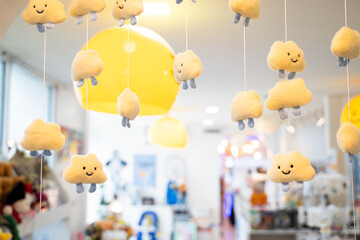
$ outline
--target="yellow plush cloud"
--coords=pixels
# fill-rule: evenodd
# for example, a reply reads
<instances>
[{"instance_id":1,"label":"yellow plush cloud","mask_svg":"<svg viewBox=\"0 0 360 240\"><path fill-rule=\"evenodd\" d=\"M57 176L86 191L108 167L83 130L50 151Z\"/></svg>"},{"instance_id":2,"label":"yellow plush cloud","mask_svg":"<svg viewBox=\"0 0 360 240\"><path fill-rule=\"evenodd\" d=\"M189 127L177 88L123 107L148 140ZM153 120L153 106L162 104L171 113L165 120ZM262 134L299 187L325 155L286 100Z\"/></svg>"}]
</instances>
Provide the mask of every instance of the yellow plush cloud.
<instances>
[{"instance_id":1,"label":"yellow plush cloud","mask_svg":"<svg viewBox=\"0 0 360 240\"><path fill-rule=\"evenodd\" d=\"M297 116L301 115L300 106L303 106L311 102L312 98L312 93L306 87L304 80L300 78L289 81L285 80L281 80L276 84L274 88L270 89L268 93L268 98L265 103L265 106L270 110L276 110L280 112L281 119L287 119L287 114L285 118L281 115L285 113L283 108L293 108L293 115Z\"/></svg>"},{"instance_id":2,"label":"yellow plush cloud","mask_svg":"<svg viewBox=\"0 0 360 240\"><path fill-rule=\"evenodd\" d=\"M119 113L123 118L122 123L122 124L125 128L126 126L130 128L130 120L134 120L136 118L140 111L140 102L138 96L128 88L126 88L119 96L117 100L117 105Z\"/></svg>"},{"instance_id":3,"label":"yellow plush cloud","mask_svg":"<svg viewBox=\"0 0 360 240\"><path fill-rule=\"evenodd\" d=\"M175 58L174 63L174 76L177 82L182 83L182 85L183 89L187 89L188 87L187 81L190 81L190 85L192 88L196 88L195 79L195 78L199 77L202 72L203 68L201 61L197 55L193 52L193 51L189 50L187 51L182 53L178 53Z\"/></svg>"},{"instance_id":4,"label":"yellow plush cloud","mask_svg":"<svg viewBox=\"0 0 360 240\"><path fill-rule=\"evenodd\" d=\"M89 50L83 50L78 52L75 57L72 64L72 78L76 83L77 81L77 86L79 87L83 86L84 82L84 80L90 78L93 86L97 85L98 82L95 77L99 75L100 75L104 68L104 64L99 55L98 52L92 49L87 49Z\"/></svg>"},{"instance_id":5,"label":"yellow plush cloud","mask_svg":"<svg viewBox=\"0 0 360 240\"><path fill-rule=\"evenodd\" d=\"M337 141L338 145L342 151L349 154L350 160L350 161L354 161L354 156L360 154L360 131L356 126L351 123L343 123L338 130L337 135Z\"/></svg>"},{"instance_id":6,"label":"yellow plush cloud","mask_svg":"<svg viewBox=\"0 0 360 240\"><path fill-rule=\"evenodd\" d=\"M296 72L301 72L305 70L306 64L304 58L304 54L303 52L294 41L283 42L281 41L277 41L273 43L273 44L268 55L267 61L269 66L272 70L276 70L288 72L292 73L292 76L289 75L289 79L292 79L295 75ZM284 75L280 75L280 79L284 77Z\"/></svg>"},{"instance_id":7,"label":"yellow plush cloud","mask_svg":"<svg viewBox=\"0 0 360 240\"><path fill-rule=\"evenodd\" d=\"M342 57L348 59L355 59L359 57L360 53L360 36L359 32L348 27L342 27L335 35L332 40L331 49L332 53L336 56L338 57Z\"/></svg>"},{"instance_id":8,"label":"yellow plush cloud","mask_svg":"<svg viewBox=\"0 0 360 240\"><path fill-rule=\"evenodd\" d=\"M143 12L144 8L143 1L141 0L133 0L129 1L123 0L114 0L114 2L112 10L112 15L114 19L120 21L119 25L120 27L124 25L125 24L125 20L130 19L130 21L132 25L136 25L137 21L135 16L139 15Z\"/></svg>"},{"instance_id":9,"label":"yellow plush cloud","mask_svg":"<svg viewBox=\"0 0 360 240\"><path fill-rule=\"evenodd\" d=\"M82 184L91 184L89 192L94 192L96 189L96 184L101 184L107 181L107 177L103 170L103 165L98 159L95 154L89 154L85 156L77 155L71 158L71 164L64 172L63 176L66 181L70 183L77 184L77 192L79 193L84 190Z\"/></svg>"},{"instance_id":10,"label":"yellow plush cloud","mask_svg":"<svg viewBox=\"0 0 360 240\"><path fill-rule=\"evenodd\" d=\"M37 119L32 122L30 126L26 128L25 132L25 136L21 142L21 146L25 149L34 152L42 150L59 150L64 147L65 141L65 137L61 134L59 125L55 123L47 123L40 119Z\"/></svg>"},{"instance_id":11,"label":"yellow plush cloud","mask_svg":"<svg viewBox=\"0 0 360 240\"><path fill-rule=\"evenodd\" d=\"M249 119L248 124L250 128L254 127L254 123L253 119L261 117L261 116L263 112L263 108L259 95L256 91L252 90L251 90L247 92L243 91L237 94L233 100L231 106L231 117L233 121L238 122L239 126L239 127L242 131L245 127L245 125L243 122L243 120Z\"/></svg>"},{"instance_id":12,"label":"yellow plush cloud","mask_svg":"<svg viewBox=\"0 0 360 240\"><path fill-rule=\"evenodd\" d=\"M244 24L246 27L249 23L249 19L257 19L260 15L260 0L230 0L229 2L229 6L230 8L236 15L234 19L234 23L238 23L240 20L241 16L245 18Z\"/></svg>"},{"instance_id":13,"label":"yellow plush cloud","mask_svg":"<svg viewBox=\"0 0 360 240\"><path fill-rule=\"evenodd\" d=\"M309 181L313 179L316 173L314 169L311 164L310 160L305 157L300 153L296 151L293 151L288 154L278 154L273 157L272 164L267 173L270 180L276 183L289 183L294 181L299 182Z\"/></svg>"},{"instance_id":14,"label":"yellow plush cloud","mask_svg":"<svg viewBox=\"0 0 360 240\"><path fill-rule=\"evenodd\" d=\"M107 5L107 1L105 0L73 0L71 4L69 12L72 17L76 17L77 19L77 23L80 24L82 23L82 18L84 15L91 14L90 19L92 21L98 20L97 19L96 13L103 11Z\"/></svg>"},{"instance_id":15,"label":"yellow plush cloud","mask_svg":"<svg viewBox=\"0 0 360 240\"><path fill-rule=\"evenodd\" d=\"M67 19L67 15L61 2L57 0L30 0L27 7L22 15L24 20L28 23L32 25L37 25L40 32L45 31L43 24L57 24L63 22Z\"/></svg>"}]
</instances>

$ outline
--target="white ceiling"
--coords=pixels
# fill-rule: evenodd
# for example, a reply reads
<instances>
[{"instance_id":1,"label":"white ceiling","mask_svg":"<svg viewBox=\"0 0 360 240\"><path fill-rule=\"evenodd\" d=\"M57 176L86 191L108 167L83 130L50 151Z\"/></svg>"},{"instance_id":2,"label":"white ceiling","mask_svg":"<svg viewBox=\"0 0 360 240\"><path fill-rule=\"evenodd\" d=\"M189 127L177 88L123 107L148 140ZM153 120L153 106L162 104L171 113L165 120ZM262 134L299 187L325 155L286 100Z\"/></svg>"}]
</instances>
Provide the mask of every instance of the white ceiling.
<instances>
[{"instance_id":1,"label":"white ceiling","mask_svg":"<svg viewBox=\"0 0 360 240\"><path fill-rule=\"evenodd\" d=\"M229 119L229 106L234 95L243 88L243 29L241 24L236 25L231 22L234 15L228 8L227 0L198 0L195 5L189 0L189 48L193 49L203 61L204 67L204 72L198 80L198 89L194 90L181 91L173 108L192 110L203 118L203 109L208 105L217 105L221 108L218 120ZM295 40L304 51L307 64L306 71L298 75L305 79L309 89L314 93L314 106L320 104L322 96L329 93L343 94L346 90L345 69L337 67L337 59L330 53L330 46L331 40L336 31L344 24L344 2L340 0L288 0L288 32L289 40ZM259 19L251 22L247 30L247 55L248 89L254 89L259 91L264 100L268 89L274 86L277 80L275 73L268 68L266 58L271 45L275 40L284 40L284 0L261 0L261 15ZM70 73L71 65L74 55L85 43L85 27L75 25L75 20L70 17L65 23L56 26L54 30L48 31L47 73L55 79L68 84L71 84ZM0 48L38 69L42 69L42 35L37 32L34 26L30 26L23 21L20 14L10 27L0 43ZM176 52L185 50L185 4L176 5L174 0L143 0L147 2L169 2L171 10L171 15L161 16L140 16L139 25L152 29L166 39ZM116 22L112 19L109 5L106 10L99 15L99 21L90 24L90 37L108 27L114 26ZM350 27L360 30L360 0L348 0L348 21ZM351 91L360 92L360 61L355 61L350 63L351 83ZM70 0L63 0L66 9L69 9Z\"/></svg>"}]
</instances>

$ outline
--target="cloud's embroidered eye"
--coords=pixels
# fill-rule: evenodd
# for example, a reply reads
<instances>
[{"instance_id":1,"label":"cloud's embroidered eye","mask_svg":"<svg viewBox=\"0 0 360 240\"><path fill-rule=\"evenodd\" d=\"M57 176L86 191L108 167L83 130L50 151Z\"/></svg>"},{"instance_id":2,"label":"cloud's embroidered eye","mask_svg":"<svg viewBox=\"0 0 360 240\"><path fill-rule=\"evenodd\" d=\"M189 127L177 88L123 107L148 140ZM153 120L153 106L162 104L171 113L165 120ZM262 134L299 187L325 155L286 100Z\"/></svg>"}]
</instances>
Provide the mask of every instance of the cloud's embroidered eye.
<instances>
[{"instance_id":1,"label":"cloud's embroidered eye","mask_svg":"<svg viewBox=\"0 0 360 240\"><path fill-rule=\"evenodd\" d=\"M95 170L98 168L94 167L94 171Z\"/></svg>"},{"instance_id":2,"label":"cloud's embroidered eye","mask_svg":"<svg viewBox=\"0 0 360 240\"><path fill-rule=\"evenodd\" d=\"M278 166L278 169L280 169L280 166Z\"/></svg>"},{"instance_id":3,"label":"cloud's embroidered eye","mask_svg":"<svg viewBox=\"0 0 360 240\"><path fill-rule=\"evenodd\" d=\"M83 170L86 170L86 168L87 167L83 166Z\"/></svg>"},{"instance_id":4,"label":"cloud's embroidered eye","mask_svg":"<svg viewBox=\"0 0 360 240\"><path fill-rule=\"evenodd\" d=\"M292 163L290 167L293 168L294 166L293 167Z\"/></svg>"},{"instance_id":5,"label":"cloud's embroidered eye","mask_svg":"<svg viewBox=\"0 0 360 240\"><path fill-rule=\"evenodd\" d=\"M33 8L36 8L36 5L33 5Z\"/></svg>"},{"instance_id":6,"label":"cloud's embroidered eye","mask_svg":"<svg viewBox=\"0 0 360 240\"><path fill-rule=\"evenodd\" d=\"M290 53L288 51L288 56L290 56Z\"/></svg>"}]
</instances>

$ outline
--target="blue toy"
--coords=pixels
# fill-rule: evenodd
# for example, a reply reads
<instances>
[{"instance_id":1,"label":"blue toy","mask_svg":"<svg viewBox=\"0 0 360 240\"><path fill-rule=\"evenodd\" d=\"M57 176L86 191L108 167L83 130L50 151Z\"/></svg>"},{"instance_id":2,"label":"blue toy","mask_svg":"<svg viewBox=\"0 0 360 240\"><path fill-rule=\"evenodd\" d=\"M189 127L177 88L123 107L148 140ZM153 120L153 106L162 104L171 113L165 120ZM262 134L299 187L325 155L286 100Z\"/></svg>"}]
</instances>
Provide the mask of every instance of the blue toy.
<instances>
[{"instance_id":1,"label":"blue toy","mask_svg":"<svg viewBox=\"0 0 360 240\"><path fill-rule=\"evenodd\" d=\"M142 226L142 222L143 222L145 218L149 216L152 217L153 221L153 225L154 229L153 230L146 233L147 234L149 235L150 239L151 240L156 240L156 236L158 229L158 217L156 213L152 211L145 211L141 216L139 223L139 226ZM143 238L143 233L138 231L137 240L142 240Z\"/></svg>"}]
</instances>

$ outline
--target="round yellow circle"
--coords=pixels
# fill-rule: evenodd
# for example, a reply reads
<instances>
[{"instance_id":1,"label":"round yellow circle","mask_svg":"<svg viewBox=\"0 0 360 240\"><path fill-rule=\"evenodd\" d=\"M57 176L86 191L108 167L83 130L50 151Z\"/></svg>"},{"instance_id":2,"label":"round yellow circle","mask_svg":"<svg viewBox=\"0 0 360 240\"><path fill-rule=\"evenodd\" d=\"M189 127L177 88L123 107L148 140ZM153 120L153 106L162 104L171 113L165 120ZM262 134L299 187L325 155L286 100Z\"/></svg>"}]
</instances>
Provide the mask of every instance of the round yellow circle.
<instances>
[{"instance_id":1,"label":"round yellow circle","mask_svg":"<svg viewBox=\"0 0 360 240\"><path fill-rule=\"evenodd\" d=\"M179 90L179 85L174 78L173 74L174 52L166 41L156 33L143 27L135 26L126 26L121 28L117 27L107 29L94 36L88 43L88 47L97 51L104 64L104 70L97 78L98 82L98 86L92 86L88 78L83 87L77 88L74 83L74 89L82 107L87 109L105 113L118 114L117 105L117 98L128 85L128 66L129 68L129 88L138 95L141 106L140 115L156 115L165 114L168 112L175 100ZM88 102L86 108L86 90L88 86Z\"/></svg>"},{"instance_id":2,"label":"round yellow circle","mask_svg":"<svg viewBox=\"0 0 360 240\"><path fill-rule=\"evenodd\" d=\"M360 95L357 95L350 100L350 120L352 124L353 124L360 129ZM349 122L349 117L348 104L346 104L343 109L342 111L341 118L341 124L344 123Z\"/></svg>"}]
</instances>

